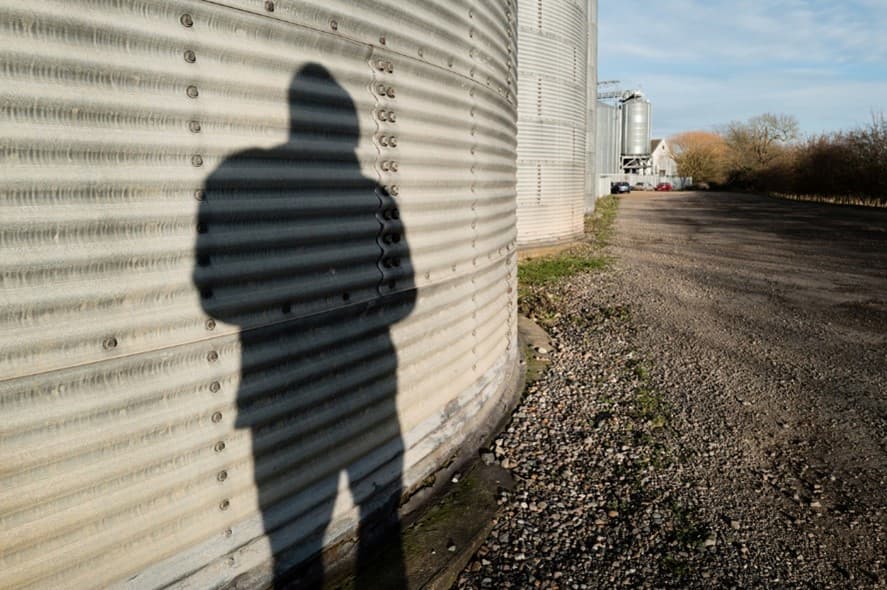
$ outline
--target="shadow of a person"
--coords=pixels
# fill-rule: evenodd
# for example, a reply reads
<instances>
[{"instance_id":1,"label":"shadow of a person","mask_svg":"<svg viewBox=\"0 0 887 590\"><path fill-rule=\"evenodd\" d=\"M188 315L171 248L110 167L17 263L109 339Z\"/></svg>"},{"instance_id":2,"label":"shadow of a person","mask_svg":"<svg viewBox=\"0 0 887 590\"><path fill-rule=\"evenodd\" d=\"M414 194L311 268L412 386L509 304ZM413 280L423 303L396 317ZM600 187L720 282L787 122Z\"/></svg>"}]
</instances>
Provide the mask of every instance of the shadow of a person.
<instances>
[{"instance_id":1,"label":"shadow of a person","mask_svg":"<svg viewBox=\"0 0 887 590\"><path fill-rule=\"evenodd\" d=\"M274 555L274 584L291 586L292 568L310 556L316 568L299 583L309 586L322 586L323 569L318 558L331 520L340 472L345 472L361 519L358 529L356 588L406 586L397 509L402 490L403 444L396 408L397 356L388 328L411 313L416 298L408 249L395 201L383 188L363 176L355 151L360 135L357 112L349 93L319 64L307 64L294 76L289 91L290 126L288 142L268 150L250 149L229 157L208 177L198 216L194 279L204 310L212 319L239 326L241 358L235 427L250 429L255 482L265 531ZM383 580L369 579L371 548L383 536L396 544Z\"/></svg>"}]
</instances>

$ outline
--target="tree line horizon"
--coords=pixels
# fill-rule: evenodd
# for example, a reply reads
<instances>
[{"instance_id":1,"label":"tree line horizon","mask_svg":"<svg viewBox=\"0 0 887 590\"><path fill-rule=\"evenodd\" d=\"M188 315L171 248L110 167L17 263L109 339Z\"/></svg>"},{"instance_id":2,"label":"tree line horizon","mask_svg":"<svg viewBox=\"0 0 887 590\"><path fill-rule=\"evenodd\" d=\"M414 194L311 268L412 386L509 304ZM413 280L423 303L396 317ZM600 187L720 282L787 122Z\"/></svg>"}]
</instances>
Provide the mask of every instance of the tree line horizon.
<instances>
[{"instance_id":1,"label":"tree line horizon","mask_svg":"<svg viewBox=\"0 0 887 590\"><path fill-rule=\"evenodd\" d=\"M887 205L887 119L883 113L873 114L871 123L846 131L838 131L802 137L797 118L788 114L763 113L743 121L734 121L712 131L694 130L679 133L669 138L668 144L681 176L694 178L694 182L725 188L776 193L792 196L817 197L850 202L871 202Z\"/></svg>"}]
</instances>

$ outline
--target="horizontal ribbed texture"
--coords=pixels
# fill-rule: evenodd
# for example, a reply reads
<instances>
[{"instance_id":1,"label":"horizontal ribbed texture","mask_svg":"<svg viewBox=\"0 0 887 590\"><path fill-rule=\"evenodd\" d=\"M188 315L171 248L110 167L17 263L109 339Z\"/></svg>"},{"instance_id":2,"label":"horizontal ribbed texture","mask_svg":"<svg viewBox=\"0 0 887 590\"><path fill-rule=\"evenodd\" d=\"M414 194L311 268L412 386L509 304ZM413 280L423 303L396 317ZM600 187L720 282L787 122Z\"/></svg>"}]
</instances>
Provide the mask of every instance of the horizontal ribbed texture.
<instances>
[{"instance_id":1,"label":"horizontal ribbed texture","mask_svg":"<svg viewBox=\"0 0 887 590\"><path fill-rule=\"evenodd\" d=\"M509 2L329 2L277 1L272 14L261 1L50 0L29 4L0 0L0 110L5 121L0 186L0 449L0 587L105 587L218 586L272 557L264 531L274 529L271 545L296 561L318 550L317 534L327 546L356 531L358 511L385 503L387 492L409 492L444 463L496 403L515 365L515 170L516 146L514 8ZM341 471L350 473L352 489L335 484Z\"/></svg>"},{"instance_id":2,"label":"horizontal ribbed texture","mask_svg":"<svg viewBox=\"0 0 887 590\"><path fill-rule=\"evenodd\" d=\"M595 78L593 71L589 76L589 22L588 3L597 0L519 0L518 43L519 65L518 115L518 244L522 248L571 240L582 236L586 199L588 138L593 129L587 127L589 78Z\"/></svg>"}]
</instances>

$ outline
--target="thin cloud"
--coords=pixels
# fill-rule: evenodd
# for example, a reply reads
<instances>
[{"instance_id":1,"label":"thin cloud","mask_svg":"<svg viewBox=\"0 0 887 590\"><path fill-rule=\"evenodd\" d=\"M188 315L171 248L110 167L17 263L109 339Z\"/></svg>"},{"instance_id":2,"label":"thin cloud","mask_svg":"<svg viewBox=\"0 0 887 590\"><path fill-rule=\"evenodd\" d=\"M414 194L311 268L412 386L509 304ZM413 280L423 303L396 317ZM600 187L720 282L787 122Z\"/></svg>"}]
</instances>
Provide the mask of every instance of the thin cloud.
<instances>
[{"instance_id":1,"label":"thin cloud","mask_svg":"<svg viewBox=\"0 0 887 590\"><path fill-rule=\"evenodd\" d=\"M666 135L689 128L705 128L769 111L795 114L808 134L856 126L867 122L872 111L883 111L887 105L887 8L887 0L853 0L846 2L815 0L731 0L660 0L647 2L619 3L603 0L599 11L599 63L601 79L621 79L646 90L654 104L654 128L657 134Z\"/></svg>"}]
</instances>

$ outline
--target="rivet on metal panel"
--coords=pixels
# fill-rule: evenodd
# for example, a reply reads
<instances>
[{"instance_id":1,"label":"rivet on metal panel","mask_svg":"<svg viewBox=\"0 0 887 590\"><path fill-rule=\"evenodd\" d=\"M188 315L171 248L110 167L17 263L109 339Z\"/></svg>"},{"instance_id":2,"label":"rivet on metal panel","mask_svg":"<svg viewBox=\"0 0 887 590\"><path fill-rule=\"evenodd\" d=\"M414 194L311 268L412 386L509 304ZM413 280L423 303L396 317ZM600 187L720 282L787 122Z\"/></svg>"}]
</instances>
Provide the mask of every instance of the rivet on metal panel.
<instances>
[{"instance_id":1,"label":"rivet on metal panel","mask_svg":"<svg viewBox=\"0 0 887 590\"><path fill-rule=\"evenodd\" d=\"M390 74L392 74L394 71L394 67L393 63L389 62L386 65L386 71Z\"/></svg>"},{"instance_id":2,"label":"rivet on metal panel","mask_svg":"<svg viewBox=\"0 0 887 590\"><path fill-rule=\"evenodd\" d=\"M236 564L236 559L232 556L227 559L227 563L229 567L234 567Z\"/></svg>"},{"instance_id":3,"label":"rivet on metal panel","mask_svg":"<svg viewBox=\"0 0 887 590\"><path fill-rule=\"evenodd\" d=\"M396 113L393 111L389 111L388 116L388 121L392 123L395 123L397 119Z\"/></svg>"},{"instance_id":4,"label":"rivet on metal panel","mask_svg":"<svg viewBox=\"0 0 887 590\"><path fill-rule=\"evenodd\" d=\"M390 162L386 160L385 160L381 162L380 167L382 171L386 171L386 172L390 170Z\"/></svg>"},{"instance_id":5,"label":"rivet on metal panel","mask_svg":"<svg viewBox=\"0 0 887 590\"><path fill-rule=\"evenodd\" d=\"M476 72L475 68L471 68L469 72L470 77L474 77Z\"/></svg>"},{"instance_id":6,"label":"rivet on metal panel","mask_svg":"<svg viewBox=\"0 0 887 590\"><path fill-rule=\"evenodd\" d=\"M389 143L388 141L388 137L384 135L383 135L379 137L379 143L384 147L388 147Z\"/></svg>"},{"instance_id":7,"label":"rivet on metal panel","mask_svg":"<svg viewBox=\"0 0 887 590\"><path fill-rule=\"evenodd\" d=\"M382 263L385 268L390 268L394 265L392 259L388 258L383 258Z\"/></svg>"},{"instance_id":8,"label":"rivet on metal panel","mask_svg":"<svg viewBox=\"0 0 887 590\"><path fill-rule=\"evenodd\" d=\"M383 35L379 37L379 42L381 45L385 45L387 44L387 40L385 36Z\"/></svg>"},{"instance_id":9,"label":"rivet on metal panel","mask_svg":"<svg viewBox=\"0 0 887 590\"><path fill-rule=\"evenodd\" d=\"M383 122L388 120L388 113L385 109L381 109L376 112L376 114L378 119Z\"/></svg>"},{"instance_id":10,"label":"rivet on metal panel","mask_svg":"<svg viewBox=\"0 0 887 590\"><path fill-rule=\"evenodd\" d=\"M420 47L419 49L418 47L417 53L419 57L424 57L424 49Z\"/></svg>"},{"instance_id":11,"label":"rivet on metal panel","mask_svg":"<svg viewBox=\"0 0 887 590\"><path fill-rule=\"evenodd\" d=\"M385 85L380 83L377 87L377 91L379 95L385 96L387 93L387 89Z\"/></svg>"},{"instance_id":12,"label":"rivet on metal panel","mask_svg":"<svg viewBox=\"0 0 887 590\"><path fill-rule=\"evenodd\" d=\"M106 350L113 350L118 346L118 342L116 338L112 336L104 339L103 344L103 348Z\"/></svg>"},{"instance_id":13,"label":"rivet on metal panel","mask_svg":"<svg viewBox=\"0 0 887 590\"><path fill-rule=\"evenodd\" d=\"M396 161L392 161L390 164L390 169L392 172L396 172L398 171L399 165Z\"/></svg>"},{"instance_id":14,"label":"rivet on metal panel","mask_svg":"<svg viewBox=\"0 0 887 590\"><path fill-rule=\"evenodd\" d=\"M212 416L211 418L212 422L217 423L221 422L222 418L222 413L220 412L215 412Z\"/></svg>"},{"instance_id":15,"label":"rivet on metal panel","mask_svg":"<svg viewBox=\"0 0 887 590\"><path fill-rule=\"evenodd\" d=\"M217 393L221 390L221 386L220 382L216 381L213 381L209 386L210 391L213 393Z\"/></svg>"},{"instance_id":16,"label":"rivet on metal panel","mask_svg":"<svg viewBox=\"0 0 887 590\"><path fill-rule=\"evenodd\" d=\"M194 192L194 198L199 201L205 201L206 199L206 194L204 190L200 189L199 189Z\"/></svg>"},{"instance_id":17,"label":"rivet on metal panel","mask_svg":"<svg viewBox=\"0 0 887 590\"><path fill-rule=\"evenodd\" d=\"M210 362L215 362L219 359L219 355L217 351L210 351L207 355L207 360Z\"/></svg>"},{"instance_id":18,"label":"rivet on metal panel","mask_svg":"<svg viewBox=\"0 0 887 590\"><path fill-rule=\"evenodd\" d=\"M389 290L394 290L396 287L396 280L393 279L389 281L388 286Z\"/></svg>"},{"instance_id":19,"label":"rivet on metal panel","mask_svg":"<svg viewBox=\"0 0 887 590\"><path fill-rule=\"evenodd\" d=\"M219 482L223 482L227 480L228 476L228 475L227 471L223 470L217 474L217 479Z\"/></svg>"},{"instance_id":20,"label":"rivet on metal panel","mask_svg":"<svg viewBox=\"0 0 887 590\"><path fill-rule=\"evenodd\" d=\"M189 14L184 14L180 17L180 21L182 25L189 28L193 26L194 22L192 16Z\"/></svg>"},{"instance_id":21,"label":"rivet on metal panel","mask_svg":"<svg viewBox=\"0 0 887 590\"><path fill-rule=\"evenodd\" d=\"M197 133L201 132L202 127L200 122L195 120L193 120L189 122L189 130L193 133Z\"/></svg>"},{"instance_id":22,"label":"rivet on metal panel","mask_svg":"<svg viewBox=\"0 0 887 590\"><path fill-rule=\"evenodd\" d=\"M389 87L386 92L386 95L390 98L395 98L396 94L394 87Z\"/></svg>"},{"instance_id":23,"label":"rivet on metal panel","mask_svg":"<svg viewBox=\"0 0 887 590\"><path fill-rule=\"evenodd\" d=\"M399 258L396 257L392 259L392 262L395 267L400 267L401 261Z\"/></svg>"},{"instance_id":24,"label":"rivet on metal panel","mask_svg":"<svg viewBox=\"0 0 887 590\"><path fill-rule=\"evenodd\" d=\"M474 17L474 11L470 9L468 12L468 14L469 18L473 19Z\"/></svg>"},{"instance_id":25,"label":"rivet on metal panel","mask_svg":"<svg viewBox=\"0 0 887 590\"><path fill-rule=\"evenodd\" d=\"M454 64L454 60L451 56L447 61L447 65L452 68Z\"/></svg>"},{"instance_id":26,"label":"rivet on metal panel","mask_svg":"<svg viewBox=\"0 0 887 590\"><path fill-rule=\"evenodd\" d=\"M470 115L471 117L475 117L475 109L473 106L470 110Z\"/></svg>"},{"instance_id":27,"label":"rivet on metal panel","mask_svg":"<svg viewBox=\"0 0 887 590\"><path fill-rule=\"evenodd\" d=\"M230 506L230 502L228 499L224 499L219 505L219 509L223 511L227 510Z\"/></svg>"},{"instance_id":28,"label":"rivet on metal panel","mask_svg":"<svg viewBox=\"0 0 887 590\"><path fill-rule=\"evenodd\" d=\"M330 27L333 31L337 31L339 26L337 21L333 19L332 19L328 22Z\"/></svg>"},{"instance_id":29,"label":"rivet on metal panel","mask_svg":"<svg viewBox=\"0 0 887 590\"><path fill-rule=\"evenodd\" d=\"M193 85L189 85L191 86L188 86L186 92L187 96L191 98L195 98L199 96L199 92L197 86Z\"/></svg>"},{"instance_id":30,"label":"rivet on metal panel","mask_svg":"<svg viewBox=\"0 0 887 590\"><path fill-rule=\"evenodd\" d=\"M377 64L377 69L384 72L386 69L386 62L382 60L378 60L376 66Z\"/></svg>"},{"instance_id":31,"label":"rivet on metal panel","mask_svg":"<svg viewBox=\"0 0 887 590\"><path fill-rule=\"evenodd\" d=\"M266 0L264 4L265 10L269 12L274 12L275 8L275 4L274 2L270 0Z\"/></svg>"},{"instance_id":32,"label":"rivet on metal panel","mask_svg":"<svg viewBox=\"0 0 887 590\"><path fill-rule=\"evenodd\" d=\"M475 34L475 30L473 27L469 29L469 37L472 38L473 38Z\"/></svg>"},{"instance_id":33,"label":"rivet on metal panel","mask_svg":"<svg viewBox=\"0 0 887 590\"><path fill-rule=\"evenodd\" d=\"M342 294L342 300L346 302L348 302L350 299L351 298L350 293L346 292Z\"/></svg>"},{"instance_id":34,"label":"rivet on metal panel","mask_svg":"<svg viewBox=\"0 0 887 590\"><path fill-rule=\"evenodd\" d=\"M396 148L398 144L398 140L396 136L391 136L389 140L389 146L393 148Z\"/></svg>"},{"instance_id":35,"label":"rivet on metal panel","mask_svg":"<svg viewBox=\"0 0 887 590\"><path fill-rule=\"evenodd\" d=\"M203 159L201 155L193 155L191 159L191 162L194 167L201 167L203 164Z\"/></svg>"},{"instance_id":36,"label":"rivet on metal panel","mask_svg":"<svg viewBox=\"0 0 887 590\"><path fill-rule=\"evenodd\" d=\"M186 50L184 53L184 60L189 63L195 63L196 61L196 55L194 51L192 50Z\"/></svg>"},{"instance_id":37,"label":"rivet on metal panel","mask_svg":"<svg viewBox=\"0 0 887 590\"><path fill-rule=\"evenodd\" d=\"M230 537L233 535L233 531L231 528L227 528L224 532L224 536L226 537Z\"/></svg>"},{"instance_id":38,"label":"rivet on metal panel","mask_svg":"<svg viewBox=\"0 0 887 590\"><path fill-rule=\"evenodd\" d=\"M451 268L452 272L457 272L457 267L456 265L452 265Z\"/></svg>"},{"instance_id":39,"label":"rivet on metal panel","mask_svg":"<svg viewBox=\"0 0 887 590\"><path fill-rule=\"evenodd\" d=\"M220 452L224 451L226 447L226 443L223 441L219 441L213 447L215 452Z\"/></svg>"},{"instance_id":40,"label":"rivet on metal panel","mask_svg":"<svg viewBox=\"0 0 887 590\"><path fill-rule=\"evenodd\" d=\"M214 330L216 326L216 323L214 319L211 318L206 320L205 324L205 328L210 331Z\"/></svg>"},{"instance_id":41,"label":"rivet on metal panel","mask_svg":"<svg viewBox=\"0 0 887 590\"><path fill-rule=\"evenodd\" d=\"M426 280L430 280L431 278L431 274L430 272L426 272L425 274L425 278Z\"/></svg>"}]
</instances>

